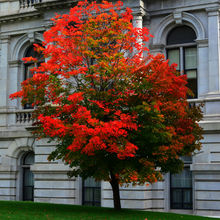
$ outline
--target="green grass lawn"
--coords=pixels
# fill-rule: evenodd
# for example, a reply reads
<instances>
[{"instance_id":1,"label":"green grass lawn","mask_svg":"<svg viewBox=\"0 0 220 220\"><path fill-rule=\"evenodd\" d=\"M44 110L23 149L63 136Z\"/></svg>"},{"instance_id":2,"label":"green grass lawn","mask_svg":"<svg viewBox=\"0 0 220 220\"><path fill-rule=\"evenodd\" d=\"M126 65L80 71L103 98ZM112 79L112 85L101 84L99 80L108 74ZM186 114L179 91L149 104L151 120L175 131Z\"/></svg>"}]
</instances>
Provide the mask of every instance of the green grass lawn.
<instances>
[{"instance_id":1,"label":"green grass lawn","mask_svg":"<svg viewBox=\"0 0 220 220\"><path fill-rule=\"evenodd\" d=\"M196 216L184 215L180 215L168 213L164 213L143 211L128 210L116 211L112 209L108 208L87 207L71 205L50 204L46 203L20 202L6 201L0 201L0 220L10 219L13 220L79 220L94 220L105 220L103 219L118 220L122 219L131 220L192 220L197 220L214 219Z\"/></svg>"}]
</instances>

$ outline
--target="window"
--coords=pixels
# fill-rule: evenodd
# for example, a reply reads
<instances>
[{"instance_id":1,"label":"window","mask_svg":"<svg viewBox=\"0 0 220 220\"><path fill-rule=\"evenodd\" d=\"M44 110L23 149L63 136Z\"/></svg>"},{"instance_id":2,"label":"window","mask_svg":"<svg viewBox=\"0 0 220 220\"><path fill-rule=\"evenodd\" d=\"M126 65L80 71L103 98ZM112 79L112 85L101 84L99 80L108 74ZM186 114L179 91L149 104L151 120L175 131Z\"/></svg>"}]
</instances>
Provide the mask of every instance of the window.
<instances>
[{"instance_id":1,"label":"window","mask_svg":"<svg viewBox=\"0 0 220 220\"><path fill-rule=\"evenodd\" d=\"M170 31L167 38L167 57L169 60L170 64L174 63L178 64L177 69L180 73L181 74L186 74L187 76L188 86L192 91L194 93L194 97L187 97L190 98L197 98L198 96L198 91L197 93L198 88L197 77L197 49L195 41L196 37L196 35L193 29L187 26L179 26L181 27L177 27Z\"/></svg>"},{"instance_id":2,"label":"window","mask_svg":"<svg viewBox=\"0 0 220 220\"><path fill-rule=\"evenodd\" d=\"M192 173L189 166L191 163L192 162L191 157L186 156L182 158L185 164L184 170L181 173L177 174L171 174L170 177L170 208L173 209L192 209Z\"/></svg>"},{"instance_id":3,"label":"window","mask_svg":"<svg viewBox=\"0 0 220 220\"><path fill-rule=\"evenodd\" d=\"M88 178L84 180L83 179L82 194L82 203L83 205L92 206L101 206L101 183L96 181L92 178Z\"/></svg>"},{"instance_id":4,"label":"window","mask_svg":"<svg viewBox=\"0 0 220 220\"><path fill-rule=\"evenodd\" d=\"M23 187L22 186L23 194L23 201L33 201L34 199L34 176L31 170L30 171L30 167L33 163L34 165L34 153L32 152L28 152L24 157L22 161L22 165Z\"/></svg>"},{"instance_id":5,"label":"window","mask_svg":"<svg viewBox=\"0 0 220 220\"><path fill-rule=\"evenodd\" d=\"M34 49L34 46L32 45L28 47L24 56L25 57L29 57L31 56L38 59L39 61L38 63L30 62L25 63L24 66L24 80L29 79L27 78L32 78L34 73L31 71L30 70L35 67L37 67L43 62L43 58L42 54L37 53ZM29 104L25 104L24 109L31 109L33 108L31 104L27 103Z\"/></svg>"}]
</instances>

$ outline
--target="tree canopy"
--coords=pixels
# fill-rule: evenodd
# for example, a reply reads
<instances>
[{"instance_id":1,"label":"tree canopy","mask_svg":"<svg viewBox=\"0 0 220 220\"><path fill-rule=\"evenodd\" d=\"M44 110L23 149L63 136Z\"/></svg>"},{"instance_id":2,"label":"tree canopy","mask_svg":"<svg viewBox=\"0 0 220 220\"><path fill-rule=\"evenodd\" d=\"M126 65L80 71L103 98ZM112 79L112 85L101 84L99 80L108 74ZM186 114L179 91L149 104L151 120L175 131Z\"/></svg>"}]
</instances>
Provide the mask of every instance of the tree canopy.
<instances>
[{"instance_id":1,"label":"tree canopy","mask_svg":"<svg viewBox=\"0 0 220 220\"><path fill-rule=\"evenodd\" d=\"M70 14L58 15L53 19L54 25L44 33L44 39L43 46L35 45L37 52L43 54L46 60L37 67L32 69L34 76L22 82L21 90L11 95L11 98L22 98L22 104L31 103L34 108L33 117L37 120L35 134L40 138L48 137L57 142L56 150L49 156L50 160L61 159L72 168L71 175L86 178L91 176L98 180L109 181L113 188L114 202L115 208L120 208L118 188L119 184L128 183L139 184L152 183L162 179L162 174L166 172L179 172L183 166L181 156L188 155L200 148L201 130L197 122L201 119L201 111L199 107L190 107L187 101L188 92L186 75L180 75L175 68L175 64L169 65L162 54L152 56L144 44L152 37L147 28L136 28L132 23L133 18L131 9L123 7L122 2L112 3L105 1L101 3L82 1L70 10ZM38 62L35 57L24 58L25 62Z\"/></svg>"}]
</instances>

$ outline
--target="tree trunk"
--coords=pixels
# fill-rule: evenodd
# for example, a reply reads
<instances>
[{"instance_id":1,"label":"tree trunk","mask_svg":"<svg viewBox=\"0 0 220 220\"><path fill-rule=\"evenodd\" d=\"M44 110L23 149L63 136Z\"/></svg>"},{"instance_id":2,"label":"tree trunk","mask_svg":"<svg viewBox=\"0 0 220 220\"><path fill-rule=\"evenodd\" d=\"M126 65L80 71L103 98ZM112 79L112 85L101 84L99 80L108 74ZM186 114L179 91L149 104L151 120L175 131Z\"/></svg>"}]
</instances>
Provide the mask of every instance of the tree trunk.
<instances>
[{"instance_id":1,"label":"tree trunk","mask_svg":"<svg viewBox=\"0 0 220 220\"><path fill-rule=\"evenodd\" d=\"M119 184L117 179L114 174L110 171L111 180L109 181L112 187L113 194L114 208L116 210L121 210L120 196L119 189Z\"/></svg>"}]
</instances>

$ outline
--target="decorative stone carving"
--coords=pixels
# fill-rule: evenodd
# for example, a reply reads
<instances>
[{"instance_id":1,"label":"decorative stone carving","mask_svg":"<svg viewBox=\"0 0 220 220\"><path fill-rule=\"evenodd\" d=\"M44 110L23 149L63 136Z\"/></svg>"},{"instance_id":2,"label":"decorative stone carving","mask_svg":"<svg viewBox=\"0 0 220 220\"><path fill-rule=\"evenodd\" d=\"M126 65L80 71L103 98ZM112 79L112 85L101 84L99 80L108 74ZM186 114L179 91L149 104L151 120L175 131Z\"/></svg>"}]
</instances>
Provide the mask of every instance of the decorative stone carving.
<instances>
[{"instance_id":1,"label":"decorative stone carving","mask_svg":"<svg viewBox=\"0 0 220 220\"><path fill-rule=\"evenodd\" d=\"M182 24L182 18L183 20L182 16L182 12L180 11L174 11L173 13L173 17L175 21L176 24Z\"/></svg>"}]
</instances>

